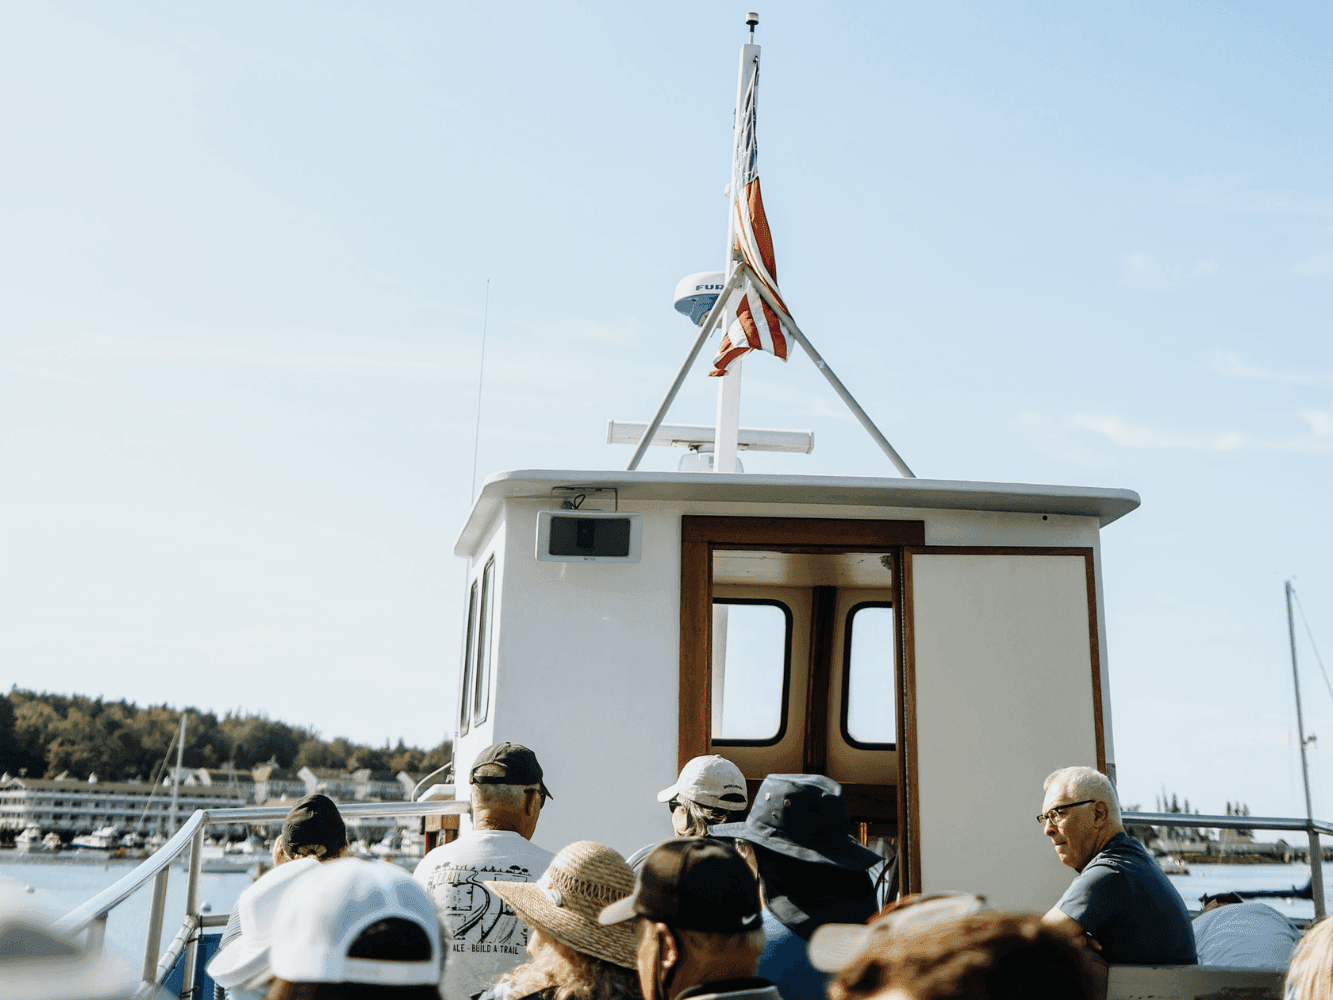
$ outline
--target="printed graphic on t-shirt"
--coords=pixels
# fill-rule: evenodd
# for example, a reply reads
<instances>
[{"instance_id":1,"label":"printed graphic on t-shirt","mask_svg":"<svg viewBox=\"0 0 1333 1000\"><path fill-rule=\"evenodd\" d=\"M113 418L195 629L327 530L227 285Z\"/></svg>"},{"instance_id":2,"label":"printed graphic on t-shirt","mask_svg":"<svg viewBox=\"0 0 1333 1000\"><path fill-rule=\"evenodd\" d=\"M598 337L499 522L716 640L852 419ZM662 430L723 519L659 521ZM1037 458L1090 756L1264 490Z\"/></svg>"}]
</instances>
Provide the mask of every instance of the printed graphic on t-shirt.
<instances>
[{"instance_id":1,"label":"printed graphic on t-shirt","mask_svg":"<svg viewBox=\"0 0 1333 1000\"><path fill-rule=\"evenodd\" d=\"M451 951L470 953L496 953L515 956L521 955L527 944L527 928L513 910L498 895L492 894L483 883L489 881L532 881L531 873L526 867L515 865L504 867L484 865L479 866L452 864L438 868L430 874L427 887L443 917L448 934L452 938Z\"/></svg>"}]
</instances>

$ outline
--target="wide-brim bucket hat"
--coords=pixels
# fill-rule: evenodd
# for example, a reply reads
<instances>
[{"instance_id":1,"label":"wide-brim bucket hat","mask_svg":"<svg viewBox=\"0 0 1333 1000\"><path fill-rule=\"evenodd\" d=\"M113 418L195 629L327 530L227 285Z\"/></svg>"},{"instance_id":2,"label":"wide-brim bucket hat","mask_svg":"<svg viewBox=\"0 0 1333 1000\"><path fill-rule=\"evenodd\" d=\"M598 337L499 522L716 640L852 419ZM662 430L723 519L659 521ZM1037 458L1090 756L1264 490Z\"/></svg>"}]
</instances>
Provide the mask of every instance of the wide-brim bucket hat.
<instances>
[{"instance_id":1,"label":"wide-brim bucket hat","mask_svg":"<svg viewBox=\"0 0 1333 1000\"><path fill-rule=\"evenodd\" d=\"M602 926L597 919L604 908L633 894L635 887L635 874L619 853L607 846L591 841L578 841L562 849L536 883L508 881L488 881L483 884L511 905L525 923L575 951L630 969L636 968L636 941L629 923Z\"/></svg>"},{"instance_id":2,"label":"wide-brim bucket hat","mask_svg":"<svg viewBox=\"0 0 1333 1000\"><path fill-rule=\"evenodd\" d=\"M879 854L863 846L850 836L848 812L841 785L826 776L805 774L772 774L765 778L755 796L751 811L745 821L708 827L710 835L747 841L799 860L833 865L853 871L863 871L884 860Z\"/></svg>"}]
</instances>

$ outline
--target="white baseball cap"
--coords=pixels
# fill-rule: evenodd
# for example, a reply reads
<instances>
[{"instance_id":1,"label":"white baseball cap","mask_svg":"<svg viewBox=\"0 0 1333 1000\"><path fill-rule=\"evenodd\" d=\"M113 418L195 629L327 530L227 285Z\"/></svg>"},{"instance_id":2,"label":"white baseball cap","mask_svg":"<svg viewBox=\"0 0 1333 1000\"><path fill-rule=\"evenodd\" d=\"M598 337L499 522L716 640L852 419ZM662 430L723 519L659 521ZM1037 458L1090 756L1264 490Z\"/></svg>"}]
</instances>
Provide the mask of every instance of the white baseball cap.
<instances>
[{"instance_id":1,"label":"white baseball cap","mask_svg":"<svg viewBox=\"0 0 1333 1000\"><path fill-rule=\"evenodd\" d=\"M208 974L220 985L226 988L236 988L252 981L267 977L269 973L269 956L276 916L280 903L299 878L311 872L321 864L316 858L308 857L289 861L272 869L243 891L237 902L241 936L227 944L212 960L207 967Z\"/></svg>"},{"instance_id":2,"label":"white baseball cap","mask_svg":"<svg viewBox=\"0 0 1333 1000\"><path fill-rule=\"evenodd\" d=\"M658 793L657 800L664 803L679 795L703 806L743 812L748 800L745 778L739 768L732 762L718 755L703 755L691 759L682 769L676 782Z\"/></svg>"},{"instance_id":3,"label":"white baseball cap","mask_svg":"<svg viewBox=\"0 0 1333 1000\"><path fill-rule=\"evenodd\" d=\"M422 887L405 870L390 862L345 858L319 864L319 869L300 881L285 897L277 913L270 962L274 976L291 983L353 983L403 986L439 984L443 960L439 922L434 905ZM391 918L406 921L422 929L429 944L429 958L407 960L385 957L360 957L350 954L361 934L374 924Z\"/></svg>"}]
</instances>

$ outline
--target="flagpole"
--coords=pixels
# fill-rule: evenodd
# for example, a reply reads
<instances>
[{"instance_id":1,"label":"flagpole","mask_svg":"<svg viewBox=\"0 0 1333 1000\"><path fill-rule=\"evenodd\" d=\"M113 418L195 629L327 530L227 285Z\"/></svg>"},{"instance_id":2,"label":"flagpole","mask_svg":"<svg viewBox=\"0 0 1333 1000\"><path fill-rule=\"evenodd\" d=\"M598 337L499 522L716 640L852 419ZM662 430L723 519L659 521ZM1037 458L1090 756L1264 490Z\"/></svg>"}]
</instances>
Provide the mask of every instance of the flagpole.
<instances>
[{"instance_id":1,"label":"flagpole","mask_svg":"<svg viewBox=\"0 0 1333 1000\"><path fill-rule=\"evenodd\" d=\"M674 381L645 430L625 471L636 470L699 354L705 342L726 313L727 301L740 279L741 271L737 268L731 274L710 311L701 325L700 331L691 349L679 370Z\"/></svg>"},{"instance_id":2,"label":"flagpole","mask_svg":"<svg viewBox=\"0 0 1333 1000\"><path fill-rule=\"evenodd\" d=\"M737 164L738 151L743 131L742 113L746 94L757 71L761 48L754 43L754 30L759 20L757 13L749 13L745 16L750 40L741 46L734 118L730 182L728 186L728 221L725 271L729 277L738 270L739 264L735 253L737 204L741 195ZM713 472L736 472L741 388L741 366L739 357L729 365L726 374L719 378L715 430Z\"/></svg>"},{"instance_id":3,"label":"flagpole","mask_svg":"<svg viewBox=\"0 0 1333 1000\"><path fill-rule=\"evenodd\" d=\"M777 315L782 326L792 334L833 388L904 478L917 478L901 457L805 336L798 326L763 282L752 276L751 284ZM749 272L748 268L743 262L737 265L737 272Z\"/></svg>"}]
</instances>

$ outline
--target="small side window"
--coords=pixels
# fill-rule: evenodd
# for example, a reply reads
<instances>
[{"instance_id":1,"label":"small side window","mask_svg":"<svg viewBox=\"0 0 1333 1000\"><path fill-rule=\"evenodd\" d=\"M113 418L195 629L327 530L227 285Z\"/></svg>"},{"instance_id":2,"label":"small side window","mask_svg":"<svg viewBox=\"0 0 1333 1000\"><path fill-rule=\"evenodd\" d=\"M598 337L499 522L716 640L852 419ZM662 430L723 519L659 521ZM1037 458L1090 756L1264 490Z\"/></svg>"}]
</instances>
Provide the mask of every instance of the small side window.
<instances>
[{"instance_id":1,"label":"small side window","mask_svg":"<svg viewBox=\"0 0 1333 1000\"><path fill-rule=\"evenodd\" d=\"M487 718L489 701L489 677L491 664L493 640L495 562L493 557L487 564L483 573L481 605L478 634L478 652L475 676L475 692L472 716L475 723L481 723Z\"/></svg>"},{"instance_id":2,"label":"small side window","mask_svg":"<svg viewBox=\"0 0 1333 1000\"><path fill-rule=\"evenodd\" d=\"M474 582L471 587L468 605L467 630L463 661L460 672L460 686L458 731L460 736L465 735L469 732L471 719L471 703L472 699L471 684L476 649L478 600L479 590L478 584Z\"/></svg>"},{"instance_id":3,"label":"small side window","mask_svg":"<svg viewBox=\"0 0 1333 1000\"><path fill-rule=\"evenodd\" d=\"M713 601L712 712L712 742L716 745L742 745L761 746L777 744L785 734L790 676L790 657L792 614L788 606L776 600L721 598Z\"/></svg>"},{"instance_id":4,"label":"small side window","mask_svg":"<svg viewBox=\"0 0 1333 1000\"><path fill-rule=\"evenodd\" d=\"M842 735L850 746L865 749L894 749L896 745L896 619L892 606L886 602L868 602L854 605L847 614L844 648L842 707Z\"/></svg>"}]
</instances>

